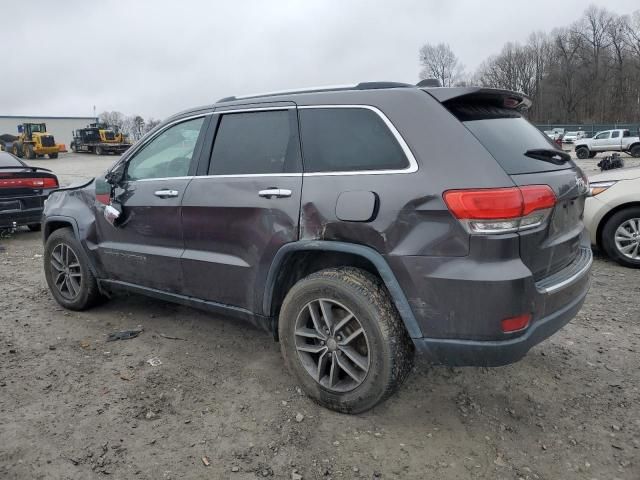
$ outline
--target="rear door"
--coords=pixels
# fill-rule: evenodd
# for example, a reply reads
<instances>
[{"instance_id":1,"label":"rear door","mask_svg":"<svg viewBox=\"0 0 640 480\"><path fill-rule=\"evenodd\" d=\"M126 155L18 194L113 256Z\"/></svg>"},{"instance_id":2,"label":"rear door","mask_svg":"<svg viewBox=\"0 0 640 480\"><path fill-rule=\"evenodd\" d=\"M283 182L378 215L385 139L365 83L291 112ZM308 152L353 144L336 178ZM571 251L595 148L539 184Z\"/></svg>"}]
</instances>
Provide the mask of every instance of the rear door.
<instances>
[{"instance_id":1,"label":"rear door","mask_svg":"<svg viewBox=\"0 0 640 480\"><path fill-rule=\"evenodd\" d=\"M98 245L97 252L108 279L175 293L182 293L182 279L180 261L184 248L181 219L181 201L195 168L208 118L205 114L172 122L143 145L127 161L125 177L116 190L114 200L122 205L122 214L116 228L101 215L96 216Z\"/></svg>"},{"instance_id":2,"label":"rear door","mask_svg":"<svg viewBox=\"0 0 640 480\"><path fill-rule=\"evenodd\" d=\"M226 110L215 114L210 127L210 137L214 138L208 163L202 172L189 184L182 202L182 227L184 232L185 250L182 261L185 286L188 295L201 299L260 312L265 276L275 254L281 246L298 239L302 172L296 110L294 104L248 110Z\"/></svg>"},{"instance_id":3,"label":"rear door","mask_svg":"<svg viewBox=\"0 0 640 480\"><path fill-rule=\"evenodd\" d=\"M607 145L607 150L619 151L621 148L621 141L622 139L620 130L612 130L611 135Z\"/></svg>"},{"instance_id":4,"label":"rear door","mask_svg":"<svg viewBox=\"0 0 640 480\"><path fill-rule=\"evenodd\" d=\"M582 218L587 188L582 172L571 160L554 162L542 159L543 155L535 155L530 152L538 150L549 150L554 151L554 147L546 136L515 111L492 106L469 106L461 103L449 108L493 156L511 178L516 185L550 185L556 196L557 202L548 223L536 228L520 232L520 253L523 261L533 273L536 279L544 278L567 265L574 259L579 250L582 233L584 229Z\"/></svg>"}]
</instances>

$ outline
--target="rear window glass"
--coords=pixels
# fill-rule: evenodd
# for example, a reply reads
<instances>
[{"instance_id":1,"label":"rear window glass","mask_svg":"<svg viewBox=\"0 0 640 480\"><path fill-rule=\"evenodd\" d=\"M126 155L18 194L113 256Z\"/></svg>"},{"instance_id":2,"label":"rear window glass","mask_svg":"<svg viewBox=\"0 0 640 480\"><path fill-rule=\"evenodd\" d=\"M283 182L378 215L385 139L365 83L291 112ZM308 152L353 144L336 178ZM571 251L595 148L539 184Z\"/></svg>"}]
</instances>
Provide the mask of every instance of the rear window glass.
<instances>
[{"instance_id":1,"label":"rear window glass","mask_svg":"<svg viewBox=\"0 0 640 480\"><path fill-rule=\"evenodd\" d=\"M404 152L387 126L377 113L368 109L360 108L314 108L312 109L301 109L299 113L304 165L305 172L329 172L383 170L397 170L407 168L409 164Z\"/></svg>"},{"instance_id":2,"label":"rear window glass","mask_svg":"<svg viewBox=\"0 0 640 480\"><path fill-rule=\"evenodd\" d=\"M525 155L528 150L537 149L556 149L555 145L550 141L548 137L520 115L517 111L493 107L470 105L448 105L449 110L461 121L491 154L508 174L518 174L567 169L572 167L573 163L569 162L558 165L542 160L531 158Z\"/></svg>"}]
</instances>

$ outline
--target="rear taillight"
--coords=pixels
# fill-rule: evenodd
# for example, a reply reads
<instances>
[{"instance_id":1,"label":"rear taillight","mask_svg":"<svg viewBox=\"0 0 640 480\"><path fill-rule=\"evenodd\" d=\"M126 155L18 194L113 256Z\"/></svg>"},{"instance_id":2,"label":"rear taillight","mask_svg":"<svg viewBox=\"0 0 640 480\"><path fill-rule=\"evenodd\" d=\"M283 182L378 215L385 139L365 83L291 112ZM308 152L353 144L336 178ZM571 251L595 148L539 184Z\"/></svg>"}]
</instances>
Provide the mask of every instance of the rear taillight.
<instances>
[{"instance_id":1,"label":"rear taillight","mask_svg":"<svg viewBox=\"0 0 640 480\"><path fill-rule=\"evenodd\" d=\"M47 177L41 178L0 178L0 188L24 188L43 189L56 188L59 186L57 181L55 178Z\"/></svg>"},{"instance_id":2,"label":"rear taillight","mask_svg":"<svg viewBox=\"0 0 640 480\"><path fill-rule=\"evenodd\" d=\"M442 195L449 209L461 222L470 233L489 234L513 232L536 227L544 223L547 219L556 203L556 197L552 189L546 185L529 185L529 186L487 189L449 190Z\"/></svg>"}]
</instances>

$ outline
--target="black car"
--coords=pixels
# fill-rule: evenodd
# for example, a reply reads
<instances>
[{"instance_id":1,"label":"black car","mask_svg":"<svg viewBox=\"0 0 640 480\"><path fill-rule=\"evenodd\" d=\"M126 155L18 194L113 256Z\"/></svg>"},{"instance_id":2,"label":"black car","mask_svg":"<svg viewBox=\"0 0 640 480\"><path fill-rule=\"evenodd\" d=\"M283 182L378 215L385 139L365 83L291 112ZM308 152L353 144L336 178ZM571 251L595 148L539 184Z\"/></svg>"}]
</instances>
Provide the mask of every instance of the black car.
<instances>
[{"instance_id":1,"label":"black car","mask_svg":"<svg viewBox=\"0 0 640 480\"><path fill-rule=\"evenodd\" d=\"M582 219L587 186L579 168L521 115L531 102L520 93L482 88L426 88L394 83L366 83L353 86L222 99L218 103L176 114L144 137L104 176L80 187L53 193L44 212L45 272L52 295L65 308L81 310L118 291L136 292L248 320L278 337L287 365L308 394L324 406L345 412L364 412L391 394L409 372L415 348L433 361L450 365L501 365L521 359L531 347L564 326L579 310L588 291L592 256Z\"/></svg>"},{"instance_id":2,"label":"black car","mask_svg":"<svg viewBox=\"0 0 640 480\"><path fill-rule=\"evenodd\" d=\"M0 229L12 228L25 225L34 231L39 230L44 203L51 191L59 188L58 178L50 170L43 168L30 166L8 152L0 151Z\"/></svg>"}]
</instances>

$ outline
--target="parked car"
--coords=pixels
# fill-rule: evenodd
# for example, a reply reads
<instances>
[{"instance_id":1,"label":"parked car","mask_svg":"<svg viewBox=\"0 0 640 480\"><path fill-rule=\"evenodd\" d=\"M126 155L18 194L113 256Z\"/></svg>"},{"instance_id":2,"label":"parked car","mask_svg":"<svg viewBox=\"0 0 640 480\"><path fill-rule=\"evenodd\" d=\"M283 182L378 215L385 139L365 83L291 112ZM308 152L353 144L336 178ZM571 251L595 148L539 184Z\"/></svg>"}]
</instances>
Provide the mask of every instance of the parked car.
<instances>
[{"instance_id":1,"label":"parked car","mask_svg":"<svg viewBox=\"0 0 640 480\"><path fill-rule=\"evenodd\" d=\"M637 136L632 136L629 130L625 129L617 129L615 130L609 130L596 133L593 138L583 139L575 142L575 150L576 154L579 159L594 158L598 152L605 152L614 151L627 153L634 157L640 157L640 138Z\"/></svg>"},{"instance_id":2,"label":"parked car","mask_svg":"<svg viewBox=\"0 0 640 480\"><path fill-rule=\"evenodd\" d=\"M43 168L30 166L10 153L2 151L0 155L0 229L7 229L27 225L31 231L39 230L44 202L51 192L59 187L58 179L50 170Z\"/></svg>"},{"instance_id":3,"label":"parked car","mask_svg":"<svg viewBox=\"0 0 640 480\"><path fill-rule=\"evenodd\" d=\"M577 314L587 294L592 256L582 217L587 188L580 169L520 114L531 102L519 93L483 88L423 88L397 83L363 83L355 86L222 99L217 104L176 114L136 143L106 175L77 188L59 190L49 198L44 213L44 271L53 297L64 307L80 311L123 289L252 321L279 339L286 364L306 393L322 405L343 412L363 412L393 393L409 372L415 348L432 361L450 365L502 365L519 360L533 346L561 328Z\"/></svg>"},{"instance_id":4,"label":"parked car","mask_svg":"<svg viewBox=\"0 0 640 480\"><path fill-rule=\"evenodd\" d=\"M624 266L640 268L640 167L611 170L595 175L590 178L591 197L587 199L585 207L585 223L590 232L591 243L597 246L611 258Z\"/></svg>"},{"instance_id":5,"label":"parked car","mask_svg":"<svg viewBox=\"0 0 640 480\"><path fill-rule=\"evenodd\" d=\"M586 132L582 131L571 131L566 133L563 137L563 143L572 144L581 139L586 138Z\"/></svg>"},{"instance_id":6,"label":"parked car","mask_svg":"<svg viewBox=\"0 0 640 480\"><path fill-rule=\"evenodd\" d=\"M544 132L551 140L555 142L556 141L564 136L565 130L564 128L554 128L554 129L547 131Z\"/></svg>"}]
</instances>

